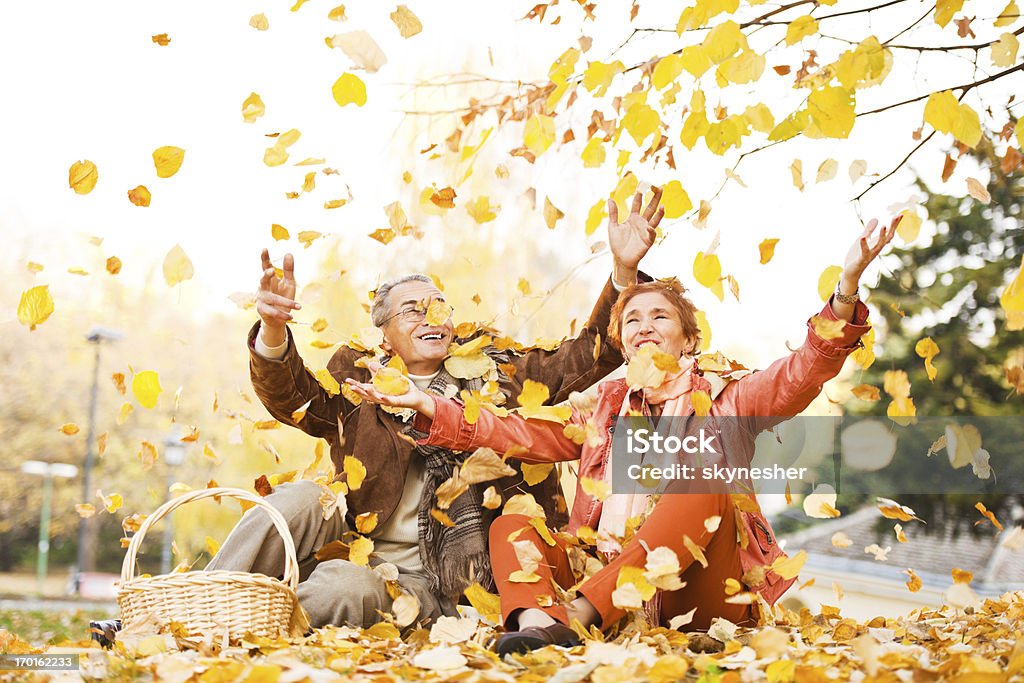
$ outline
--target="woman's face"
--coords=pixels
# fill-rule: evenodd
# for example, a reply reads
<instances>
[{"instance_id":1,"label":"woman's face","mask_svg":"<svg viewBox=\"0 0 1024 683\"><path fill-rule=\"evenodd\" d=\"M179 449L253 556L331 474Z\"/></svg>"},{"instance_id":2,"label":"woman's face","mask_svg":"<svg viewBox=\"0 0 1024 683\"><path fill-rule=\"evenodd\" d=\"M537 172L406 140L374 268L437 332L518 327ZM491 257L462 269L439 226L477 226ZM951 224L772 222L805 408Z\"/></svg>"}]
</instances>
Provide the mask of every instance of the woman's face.
<instances>
[{"instance_id":1,"label":"woman's face","mask_svg":"<svg viewBox=\"0 0 1024 683\"><path fill-rule=\"evenodd\" d=\"M653 344L662 352L677 358L692 350L693 341L685 337L679 313L661 292L643 292L630 299L625 307L621 324L621 338L624 354L628 362L641 347Z\"/></svg>"}]
</instances>

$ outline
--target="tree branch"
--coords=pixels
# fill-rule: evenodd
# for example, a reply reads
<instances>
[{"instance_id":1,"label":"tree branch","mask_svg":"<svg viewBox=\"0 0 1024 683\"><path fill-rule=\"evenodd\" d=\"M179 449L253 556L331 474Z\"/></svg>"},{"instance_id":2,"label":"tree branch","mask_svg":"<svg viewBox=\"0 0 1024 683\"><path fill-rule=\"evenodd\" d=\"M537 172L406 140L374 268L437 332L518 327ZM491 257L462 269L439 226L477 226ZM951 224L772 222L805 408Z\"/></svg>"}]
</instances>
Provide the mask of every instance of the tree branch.
<instances>
[{"instance_id":1,"label":"tree branch","mask_svg":"<svg viewBox=\"0 0 1024 683\"><path fill-rule=\"evenodd\" d=\"M996 80L1017 71L1024 70L1024 61L1022 63L995 74L984 79L970 83L948 88L948 90L962 90L964 94L974 88ZM882 112L898 107L926 99L933 93L929 93L858 114L856 115L859 117Z\"/></svg>"},{"instance_id":2,"label":"tree branch","mask_svg":"<svg viewBox=\"0 0 1024 683\"><path fill-rule=\"evenodd\" d=\"M906 155L903 160L885 175L871 183L865 190L855 197L853 201L858 201L868 192L876 186L895 174L902 166L906 164L913 155L936 134L934 130L927 136Z\"/></svg>"}]
</instances>

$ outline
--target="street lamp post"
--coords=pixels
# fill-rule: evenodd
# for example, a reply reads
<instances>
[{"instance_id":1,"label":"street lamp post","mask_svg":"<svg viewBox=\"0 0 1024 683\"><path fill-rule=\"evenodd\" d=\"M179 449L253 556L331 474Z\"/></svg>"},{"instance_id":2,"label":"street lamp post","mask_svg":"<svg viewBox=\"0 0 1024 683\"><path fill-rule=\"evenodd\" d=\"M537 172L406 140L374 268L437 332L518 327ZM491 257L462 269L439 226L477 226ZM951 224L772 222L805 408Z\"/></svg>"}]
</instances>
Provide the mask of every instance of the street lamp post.
<instances>
[{"instance_id":1,"label":"street lamp post","mask_svg":"<svg viewBox=\"0 0 1024 683\"><path fill-rule=\"evenodd\" d=\"M169 500L170 488L175 482L175 471L184 461L186 450L185 444L181 441L179 428L175 427L165 439L164 445L165 450L163 459L166 465L165 500ZM173 522L170 515L165 520L161 561L161 573L166 574L170 572L173 537Z\"/></svg>"},{"instance_id":2,"label":"street lamp post","mask_svg":"<svg viewBox=\"0 0 1024 683\"><path fill-rule=\"evenodd\" d=\"M92 497L92 471L95 457L93 452L96 433L96 418L100 356L100 350L103 343L108 341L112 342L121 338L122 334L115 330L94 326L86 336L86 340L95 346L92 383L90 395L89 414L85 459L83 467L83 503ZM81 583L79 579L81 573L92 569L92 554L90 546L88 530L91 522L86 518L81 518L79 524L77 558L76 593Z\"/></svg>"},{"instance_id":3,"label":"street lamp post","mask_svg":"<svg viewBox=\"0 0 1024 683\"><path fill-rule=\"evenodd\" d=\"M53 481L54 477L72 478L77 476L78 468L72 465L61 463L50 463L34 460L30 460L22 463L21 471L26 474L43 476L43 495L40 516L37 562L37 592L40 596L44 594L44 583L47 572L49 544Z\"/></svg>"}]
</instances>

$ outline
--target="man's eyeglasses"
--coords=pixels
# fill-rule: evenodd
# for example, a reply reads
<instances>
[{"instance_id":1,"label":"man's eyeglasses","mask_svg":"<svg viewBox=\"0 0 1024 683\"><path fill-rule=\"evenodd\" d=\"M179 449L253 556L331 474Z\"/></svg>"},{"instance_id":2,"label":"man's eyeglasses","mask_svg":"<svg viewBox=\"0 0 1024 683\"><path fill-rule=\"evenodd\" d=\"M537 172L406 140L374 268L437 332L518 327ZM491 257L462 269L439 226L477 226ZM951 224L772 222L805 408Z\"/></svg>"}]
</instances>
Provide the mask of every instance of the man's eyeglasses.
<instances>
[{"instance_id":1,"label":"man's eyeglasses","mask_svg":"<svg viewBox=\"0 0 1024 683\"><path fill-rule=\"evenodd\" d=\"M422 303L415 306L401 310L390 316L381 322L380 326L382 327L388 322L397 317L400 317L402 321L411 324L419 324L425 321L429 316L437 324L442 324L452 317L454 309L446 302L439 299L435 299L426 306Z\"/></svg>"}]
</instances>

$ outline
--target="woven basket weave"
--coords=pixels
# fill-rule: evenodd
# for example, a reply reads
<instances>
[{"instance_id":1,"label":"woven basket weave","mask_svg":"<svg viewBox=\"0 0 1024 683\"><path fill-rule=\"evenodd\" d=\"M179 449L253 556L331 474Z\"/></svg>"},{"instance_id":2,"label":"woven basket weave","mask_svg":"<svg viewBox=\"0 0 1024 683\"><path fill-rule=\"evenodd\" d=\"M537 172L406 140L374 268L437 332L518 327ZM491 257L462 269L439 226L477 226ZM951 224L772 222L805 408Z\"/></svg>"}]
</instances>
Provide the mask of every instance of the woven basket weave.
<instances>
[{"instance_id":1,"label":"woven basket weave","mask_svg":"<svg viewBox=\"0 0 1024 683\"><path fill-rule=\"evenodd\" d=\"M132 539L122 566L117 598L121 613L122 625L125 630L153 621L165 625L173 621L184 625L190 634L212 635L237 640L248 634L267 637L300 636L309 628L308 619L299 605L295 591L299 580L299 571L294 543L286 522L277 510L258 496L237 488L210 488L189 492L165 503L146 519ZM144 538L151 526L177 508L192 501L220 496L249 501L267 512L284 542L285 562L283 581L260 574L232 571L199 571L135 578L137 553Z\"/></svg>"}]
</instances>

